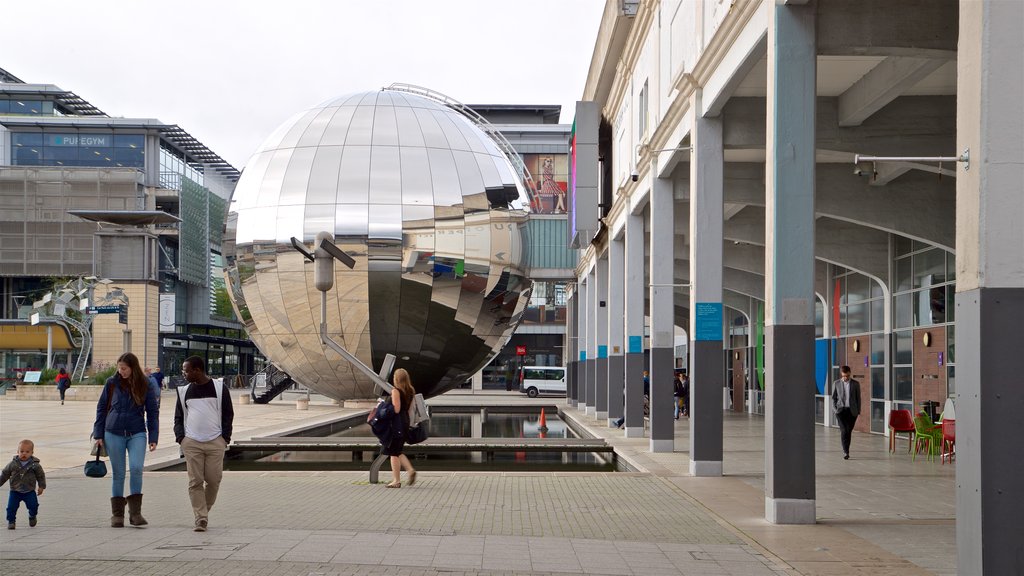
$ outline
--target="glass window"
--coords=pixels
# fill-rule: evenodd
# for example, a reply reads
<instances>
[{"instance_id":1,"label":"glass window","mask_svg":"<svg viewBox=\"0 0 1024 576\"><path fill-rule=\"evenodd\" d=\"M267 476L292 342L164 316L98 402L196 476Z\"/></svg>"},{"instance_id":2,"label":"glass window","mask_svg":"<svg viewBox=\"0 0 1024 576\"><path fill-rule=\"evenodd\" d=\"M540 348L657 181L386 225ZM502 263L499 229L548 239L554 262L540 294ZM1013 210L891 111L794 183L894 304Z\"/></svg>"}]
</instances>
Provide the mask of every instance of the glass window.
<instances>
[{"instance_id":1,"label":"glass window","mask_svg":"<svg viewBox=\"0 0 1024 576\"><path fill-rule=\"evenodd\" d=\"M913 326L913 293L908 293L895 296L893 300L893 320L894 328L908 328Z\"/></svg>"},{"instance_id":2,"label":"glass window","mask_svg":"<svg viewBox=\"0 0 1024 576\"><path fill-rule=\"evenodd\" d=\"M848 301L852 303L868 299L870 294L869 278L860 274L852 274L847 277L847 287Z\"/></svg>"},{"instance_id":3,"label":"glass window","mask_svg":"<svg viewBox=\"0 0 1024 576\"><path fill-rule=\"evenodd\" d=\"M114 148L135 148L140 149L144 148L144 135L129 134L119 134L114 135L113 144Z\"/></svg>"},{"instance_id":4,"label":"glass window","mask_svg":"<svg viewBox=\"0 0 1024 576\"><path fill-rule=\"evenodd\" d=\"M883 331L885 327L884 324L884 300L875 300L870 302L871 325L870 328L873 331Z\"/></svg>"},{"instance_id":5,"label":"glass window","mask_svg":"<svg viewBox=\"0 0 1024 576\"><path fill-rule=\"evenodd\" d=\"M52 116L54 113L53 102L49 101L44 101L41 106L43 115Z\"/></svg>"},{"instance_id":6,"label":"glass window","mask_svg":"<svg viewBox=\"0 0 1024 576\"><path fill-rule=\"evenodd\" d=\"M14 148L12 151L12 163L15 165L41 165L41 155L40 148L28 147L23 147L21 148Z\"/></svg>"},{"instance_id":7,"label":"glass window","mask_svg":"<svg viewBox=\"0 0 1024 576\"><path fill-rule=\"evenodd\" d=\"M839 286L840 301L839 303L840 305L848 303L846 284L847 286L847 277L843 276L844 277L837 278L836 280Z\"/></svg>"},{"instance_id":8,"label":"glass window","mask_svg":"<svg viewBox=\"0 0 1024 576\"><path fill-rule=\"evenodd\" d=\"M945 287L937 287L933 288L914 292L916 319L916 326L928 326L945 322Z\"/></svg>"},{"instance_id":9,"label":"glass window","mask_svg":"<svg viewBox=\"0 0 1024 576\"><path fill-rule=\"evenodd\" d=\"M913 369L910 367L897 367L893 369L893 400L913 402Z\"/></svg>"},{"instance_id":10,"label":"glass window","mask_svg":"<svg viewBox=\"0 0 1024 576\"><path fill-rule=\"evenodd\" d=\"M10 109L10 101L5 99L0 99L0 114L8 114Z\"/></svg>"},{"instance_id":11,"label":"glass window","mask_svg":"<svg viewBox=\"0 0 1024 576\"><path fill-rule=\"evenodd\" d=\"M42 101L11 100L10 105L10 113L18 115L42 115Z\"/></svg>"},{"instance_id":12,"label":"glass window","mask_svg":"<svg viewBox=\"0 0 1024 576\"><path fill-rule=\"evenodd\" d=\"M953 364L956 362L955 355L955 325L949 325L947 328L947 353L946 364Z\"/></svg>"},{"instance_id":13,"label":"glass window","mask_svg":"<svg viewBox=\"0 0 1024 576\"><path fill-rule=\"evenodd\" d=\"M946 277L947 281L955 281L956 275L956 261L954 253L946 253Z\"/></svg>"},{"instance_id":14,"label":"glass window","mask_svg":"<svg viewBox=\"0 0 1024 576\"><path fill-rule=\"evenodd\" d=\"M908 290L912 288L912 282L911 278L912 274L912 258L904 258L896 261L896 281L895 292L898 292Z\"/></svg>"},{"instance_id":15,"label":"glass window","mask_svg":"<svg viewBox=\"0 0 1024 576\"><path fill-rule=\"evenodd\" d=\"M895 252L896 256L900 256L908 254L913 250L913 244L910 239L899 235L894 235L895 241Z\"/></svg>"},{"instance_id":16,"label":"glass window","mask_svg":"<svg viewBox=\"0 0 1024 576\"><path fill-rule=\"evenodd\" d=\"M956 394L955 375L955 366L947 366L948 373L947 384L947 396Z\"/></svg>"},{"instance_id":17,"label":"glass window","mask_svg":"<svg viewBox=\"0 0 1024 576\"><path fill-rule=\"evenodd\" d=\"M42 161L46 165L78 166L78 149L75 147L62 147L48 146L43 148Z\"/></svg>"},{"instance_id":18,"label":"glass window","mask_svg":"<svg viewBox=\"0 0 1024 576\"><path fill-rule=\"evenodd\" d=\"M16 147L25 146L41 147L43 144L43 134L36 132L15 132L11 134L12 146Z\"/></svg>"},{"instance_id":19,"label":"glass window","mask_svg":"<svg viewBox=\"0 0 1024 576\"><path fill-rule=\"evenodd\" d=\"M884 389L885 391L884 374L885 368L881 367L871 368L871 397L874 399L884 399Z\"/></svg>"},{"instance_id":20,"label":"glass window","mask_svg":"<svg viewBox=\"0 0 1024 576\"><path fill-rule=\"evenodd\" d=\"M855 334L868 332L869 316L868 305L863 303L848 306L846 317L847 326L843 333L846 334Z\"/></svg>"},{"instance_id":21,"label":"glass window","mask_svg":"<svg viewBox=\"0 0 1024 576\"><path fill-rule=\"evenodd\" d=\"M871 432L876 433L880 433L884 432L886 426L885 415L885 407L884 402L871 402Z\"/></svg>"},{"instance_id":22,"label":"glass window","mask_svg":"<svg viewBox=\"0 0 1024 576\"><path fill-rule=\"evenodd\" d=\"M945 310L946 314L946 322L955 322L955 284L946 285L946 306Z\"/></svg>"},{"instance_id":23,"label":"glass window","mask_svg":"<svg viewBox=\"0 0 1024 576\"><path fill-rule=\"evenodd\" d=\"M871 298L878 298L884 295L883 289L881 284L873 279L870 280L871 292Z\"/></svg>"},{"instance_id":24,"label":"glass window","mask_svg":"<svg viewBox=\"0 0 1024 576\"><path fill-rule=\"evenodd\" d=\"M143 168L145 165L144 156L144 152L142 148L114 148L114 162L116 166Z\"/></svg>"},{"instance_id":25,"label":"glass window","mask_svg":"<svg viewBox=\"0 0 1024 576\"><path fill-rule=\"evenodd\" d=\"M871 350L870 361L872 365L885 365L885 357L884 352L886 348L886 335L883 333L876 333L871 335Z\"/></svg>"},{"instance_id":26,"label":"glass window","mask_svg":"<svg viewBox=\"0 0 1024 576\"><path fill-rule=\"evenodd\" d=\"M895 353L894 364L912 364L913 360L913 333L910 331L895 332Z\"/></svg>"},{"instance_id":27,"label":"glass window","mask_svg":"<svg viewBox=\"0 0 1024 576\"><path fill-rule=\"evenodd\" d=\"M914 255L913 257L914 269L914 288L927 287L945 282L945 251L936 248Z\"/></svg>"}]
</instances>

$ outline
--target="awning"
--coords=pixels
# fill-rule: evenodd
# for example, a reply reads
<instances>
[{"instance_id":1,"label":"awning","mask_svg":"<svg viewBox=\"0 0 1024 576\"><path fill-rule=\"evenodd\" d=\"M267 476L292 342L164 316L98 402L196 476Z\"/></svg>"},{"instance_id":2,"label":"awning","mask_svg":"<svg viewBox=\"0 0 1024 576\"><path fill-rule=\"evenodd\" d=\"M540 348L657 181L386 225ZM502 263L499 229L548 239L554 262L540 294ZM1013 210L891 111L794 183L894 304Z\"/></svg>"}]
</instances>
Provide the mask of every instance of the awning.
<instances>
[{"instance_id":1,"label":"awning","mask_svg":"<svg viewBox=\"0 0 1024 576\"><path fill-rule=\"evenodd\" d=\"M77 348L71 344L70 335L66 327L55 323L42 323L38 325L31 325L27 319L22 321L5 321L0 324L0 350L38 350L45 351L47 347L47 325L52 327L53 350L72 350Z\"/></svg>"},{"instance_id":2,"label":"awning","mask_svg":"<svg viewBox=\"0 0 1024 576\"><path fill-rule=\"evenodd\" d=\"M180 218L165 212L157 210L69 210L68 214L87 220L118 225L133 226L138 226L154 224L168 224L180 222Z\"/></svg>"}]
</instances>

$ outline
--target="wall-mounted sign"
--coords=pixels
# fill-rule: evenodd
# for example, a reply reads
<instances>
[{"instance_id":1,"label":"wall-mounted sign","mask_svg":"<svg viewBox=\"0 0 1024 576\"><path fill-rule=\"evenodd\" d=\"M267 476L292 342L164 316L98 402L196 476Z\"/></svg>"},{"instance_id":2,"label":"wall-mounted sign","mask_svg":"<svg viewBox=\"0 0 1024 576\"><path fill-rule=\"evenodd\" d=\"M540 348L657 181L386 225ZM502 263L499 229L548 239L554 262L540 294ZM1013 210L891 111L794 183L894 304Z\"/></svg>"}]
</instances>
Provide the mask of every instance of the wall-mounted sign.
<instances>
[{"instance_id":1,"label":"wall-mounted sign","mask_svg":"<svg viewBox=\"0 0 1024 576\"><path fill-rule=\"evenodd\" d=\"M175 332L175 320L176 294L162 294L159 295L159 332Z\"/></svg>"},{"instance_id":2,"label":"wall-mounted sign","mask_svg":"<svg viewBox=\"0 0 1024 576\"><path fill-rule=\"evenodd\" d=\"M47 136L48 139L47 144L51 146L66 146L109 147L113 147L112 135L94 134L52 134Z\"/></svg>"},{"instance_id":3,"label":"wall-mounted sign","mask_svg":"<svg viewBox=\"0 0 1024 576\"><path fill-rule=\"evenodd\" d=\"M722 308L722 304L714 302L697 302L694 308L694 316L695 322L694 339L698 341L711 341L716 340L721 341L723 337Z\"/></svg>"},{"instance_id":4,"label":"wall-mounted sign","mask_svg":"<svg viewBox=\"0 0 1024 576\"><path fill-rule=\"evenodd\" d=\"M516 355L519 356L525 356L527 353L527 347L524 345L517 345L516 348Z\"/></svg>"}]
</instances>

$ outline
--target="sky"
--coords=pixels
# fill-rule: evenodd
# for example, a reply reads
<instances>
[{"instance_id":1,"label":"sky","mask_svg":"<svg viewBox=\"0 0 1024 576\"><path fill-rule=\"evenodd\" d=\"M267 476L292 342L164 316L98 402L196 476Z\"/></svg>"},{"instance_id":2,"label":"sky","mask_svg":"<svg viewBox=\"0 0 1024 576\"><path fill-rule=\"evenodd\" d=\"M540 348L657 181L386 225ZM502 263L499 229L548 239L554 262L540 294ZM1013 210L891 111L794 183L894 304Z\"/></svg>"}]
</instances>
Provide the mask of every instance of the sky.
<instances>
[{"instance_id":1,"label":"sky","mask_svg":"<svg viewBox=\"0 0 1024 576\"><path fill-rule=\"evenodd\" d=\"M581 99L605 0L274 0L224 1L166 0L51 0L43 11L34 2L7 3L3 10L6 23L0 35L0 66L27 83L53 84L73 92L111 116L153 118L182 127L241 170L259 144L292 115L341 94L374 90L398 81L428 87L467 104L561 104L563 123L571 123L574 103Z\"/></svg>"}]
</instances>

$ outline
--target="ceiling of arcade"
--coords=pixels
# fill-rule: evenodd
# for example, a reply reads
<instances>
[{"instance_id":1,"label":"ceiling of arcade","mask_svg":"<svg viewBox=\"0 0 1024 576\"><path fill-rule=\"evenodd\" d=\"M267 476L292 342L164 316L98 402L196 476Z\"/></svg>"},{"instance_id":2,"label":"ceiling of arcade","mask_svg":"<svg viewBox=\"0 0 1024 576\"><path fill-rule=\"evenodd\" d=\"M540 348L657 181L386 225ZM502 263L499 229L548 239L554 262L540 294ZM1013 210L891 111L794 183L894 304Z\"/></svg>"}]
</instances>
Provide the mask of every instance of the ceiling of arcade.
<instances>
[{"instance_id":1,"label":"ceiling of arcade","mask_svg":"<svg viewBox=\"0 0 1024 576\"><path fill-rule=\"evenodd\" d=\"M817 160L815 201L816 219L816 292L823 297L828 262L858 271L888 286L890 232L953 251L955 244L955 166L909 162L869 166L861 175L854 174L854 155L915 157L956 156L956 120L958 7L954 0L908 0L898 3L874 0L852 3L842 0L818 0L817 108L816 113ZM739 67L718 108L723 122L724 174L723 303L746 313L752 299L764 299L766 93L768 84L767 42L764 36ZM689 164L683 151L671 173L675 191L675 283L689 283ZM676 323L686 326L688 289L680 286L677 292ZM667 141L661 147L688 145L688 137L679 142ZM677 123L681 116L669 110L663 117ZM670 126L658 126L655 133L671 133ZM887 13L885 23L871 14Z\"/></svg>"}]
</instances>

